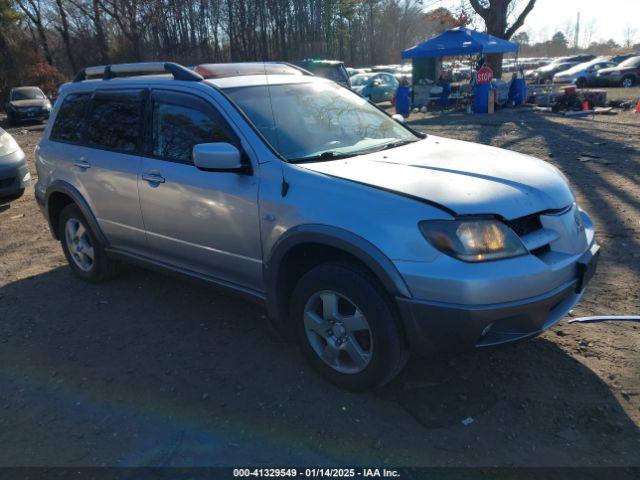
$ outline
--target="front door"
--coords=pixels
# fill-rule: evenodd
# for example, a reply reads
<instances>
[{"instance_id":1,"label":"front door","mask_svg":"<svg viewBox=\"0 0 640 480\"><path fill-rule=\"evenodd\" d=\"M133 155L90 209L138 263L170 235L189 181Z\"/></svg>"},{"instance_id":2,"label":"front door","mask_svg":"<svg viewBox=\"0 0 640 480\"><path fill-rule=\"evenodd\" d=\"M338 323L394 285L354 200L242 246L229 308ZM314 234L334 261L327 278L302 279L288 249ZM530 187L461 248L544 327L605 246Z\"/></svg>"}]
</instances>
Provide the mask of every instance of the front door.
<instances>
[{"instance_id":1,"label":"front door","mask_svg":"<svg viewBox=\"0 0 640 480\"><path fill-rule=\"evenodd\" d=\"M232 143L241 149L239 139L211 102L193 94L161 90L151 92L148 132L148 150L142 161L139 180L140 203L150 251L154 258L174 266L257 291L262 291L262 269L258 206L258 176L249 173L201 171L192 162L192 149L195 144L218 142Z\"/></svg>"}]
</instances>

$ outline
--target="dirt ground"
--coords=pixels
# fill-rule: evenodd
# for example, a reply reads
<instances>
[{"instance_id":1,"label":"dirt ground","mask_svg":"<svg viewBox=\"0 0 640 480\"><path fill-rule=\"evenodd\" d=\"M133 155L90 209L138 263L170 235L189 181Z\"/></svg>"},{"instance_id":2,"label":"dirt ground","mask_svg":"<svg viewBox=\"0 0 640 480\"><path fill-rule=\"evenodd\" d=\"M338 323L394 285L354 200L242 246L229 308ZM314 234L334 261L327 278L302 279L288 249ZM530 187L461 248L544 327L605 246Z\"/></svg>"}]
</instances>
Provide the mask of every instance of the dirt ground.
<instances>
[{"instance_id":1,"label":"dirt ground","mask_svg":"<svg viewBox=\"0 0 640 480\"><path fill-rule=\"evenodd\" d=\"M63 466L294 465L558 466L640 465L640 323L561 324L534 340L501 348L433 360L413 359L399 379L378 391L362 394L346 393L324 382L307 366L295 345L282 343L269 331L262 307L202 285L130 267L109 284L88 285L73 277L34 200L32 188L0 216L0 466ZM593 216L603 250L598 273L573 315L640 314L640 115L630 113L575 120L520 109L487 116L413 114L411 125L433 134L499 146L540 157L558 166L568 177L581 205ZM9 129L30 157L31 173L35 175L32 154L43 127L34 126ZM600 157L586 162L577 159L582 152Z\"/></svg>"}]
</instances>

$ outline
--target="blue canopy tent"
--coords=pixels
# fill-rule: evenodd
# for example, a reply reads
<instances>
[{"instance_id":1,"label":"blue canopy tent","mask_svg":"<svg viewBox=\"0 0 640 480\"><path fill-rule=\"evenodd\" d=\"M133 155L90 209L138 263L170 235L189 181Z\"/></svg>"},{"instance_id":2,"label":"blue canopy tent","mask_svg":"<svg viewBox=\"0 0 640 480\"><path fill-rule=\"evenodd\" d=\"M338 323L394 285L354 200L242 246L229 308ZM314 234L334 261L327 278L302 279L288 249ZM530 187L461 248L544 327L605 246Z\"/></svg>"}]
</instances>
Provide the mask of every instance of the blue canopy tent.
<instances>
[{"instance_id":1,"label":"blue canopy tent","mask_svg":"<svg viewBox=\"0 0 640 480\"><path fill-rule=\"evenodd\" d=\"M517 43L512 42L484 33L461 27L458 27L447 31L422 43L403 51L402 54L402 59L425 58L481 54L504 53L517 53L519 46Z\"/></svg>"},{"instance_id":2,"label":"blue canopy tent","mask_svg":"<svg viewBox=\"0 0 640 480\"><path fill-rule=\"evenodd\" d=\"M415 68L416 61L423 59L448 56L481 55L500 53L517 53L519 49L518 44L481 32L462 27L458 27L447 31L437 36L403 51L402 59L413 59ZM488 110L487 97L491 85L479 85L474 88L474 101L477 112L484 113Z\"/></svg>"}]
</instances>

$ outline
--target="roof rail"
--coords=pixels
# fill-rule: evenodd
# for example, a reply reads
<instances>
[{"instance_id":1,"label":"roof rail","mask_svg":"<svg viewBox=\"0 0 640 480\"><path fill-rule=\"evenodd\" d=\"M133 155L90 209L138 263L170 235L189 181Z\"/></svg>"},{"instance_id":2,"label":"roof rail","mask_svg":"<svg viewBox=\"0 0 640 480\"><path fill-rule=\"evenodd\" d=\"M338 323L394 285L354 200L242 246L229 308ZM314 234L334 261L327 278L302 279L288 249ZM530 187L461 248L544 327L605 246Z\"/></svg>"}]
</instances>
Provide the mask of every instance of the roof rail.
<instances>
[{"instance_id":1,"label":"roof rail","mask_svg":"<svg viewBox=\"0 0 640 480\"><path fill-rule=\"evenodd\" d=\"M149 62L145 63L137 63L106 65L82 68L76 75L73 82L80 82L85 80L102 78L104 80L108 80L112 78L162 74L168 73L172 74L175 80L192 81L202 81L203 77L197 73L181 65L171 62Z\"/></svg>"}]
</instances>

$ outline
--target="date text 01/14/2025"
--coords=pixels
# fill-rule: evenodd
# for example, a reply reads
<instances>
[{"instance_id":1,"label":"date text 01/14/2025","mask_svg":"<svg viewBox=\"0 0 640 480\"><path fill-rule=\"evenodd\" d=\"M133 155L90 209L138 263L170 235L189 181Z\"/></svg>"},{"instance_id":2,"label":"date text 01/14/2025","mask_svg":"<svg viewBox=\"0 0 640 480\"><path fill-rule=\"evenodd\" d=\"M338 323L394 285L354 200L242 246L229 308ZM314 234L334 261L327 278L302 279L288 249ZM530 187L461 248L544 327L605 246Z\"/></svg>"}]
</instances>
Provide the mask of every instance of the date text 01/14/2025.
<instances>
[{"instance_id":1,"label":"date text 01/14/2025","mask_svg":"<svg viewBox=\"0 0 640 480\"><path fill-rule=\"evenodd\" d=\"M285 477L294 478L298 477L303 478L353 478L357 477L370 478L401 478L398 470L373 468L362 468L358 469L350 468L307 468L303 469L289 468L258 468L256 469L244 468L233 469L233 477Z\"/></svg>"}]
</instances>

